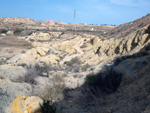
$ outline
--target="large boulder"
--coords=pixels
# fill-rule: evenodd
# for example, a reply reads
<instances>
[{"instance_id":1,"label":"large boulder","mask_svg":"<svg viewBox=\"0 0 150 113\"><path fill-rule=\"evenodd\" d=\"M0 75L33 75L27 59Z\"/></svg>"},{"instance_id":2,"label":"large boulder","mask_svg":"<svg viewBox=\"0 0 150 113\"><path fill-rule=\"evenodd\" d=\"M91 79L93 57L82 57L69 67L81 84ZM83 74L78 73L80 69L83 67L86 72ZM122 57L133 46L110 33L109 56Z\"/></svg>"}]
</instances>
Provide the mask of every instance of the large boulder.
<instances>
[{"instance_id":1,"label":"large boulder","mask_svg":"<svg viewBox=\"0 0 150 113\"><path fill-rule=\"evenodd\" d=\"M25 53L31 55L35 58L39 58L40 56L37 52L36 48L33 48L29 50Z\"/></svg>"},{"instance_id":2,"label":"large boulder","mask_svg":"<svg viewBox=\"0 0 150 113\"><path fill-rule=\"evenodd\" d=\"M0 67L0 79L6 79L6 78L11 80L14 81L18 81L19 79L20 78L24 76L27 72L27 69L21 66L15 66L3 65L1 66Z\"/></svg>"},{"instance_id":3,"label":"large boulder","mask_svg":"<svg viewBox=\"0 0 150 113\"><path fill-rule=\"evenodd\" d=\"M43 102L43 100L41 98L34 96L29 97L20 95L18 95L11 105L11 112L14 113L39 113L40 111L40 104L44 103Z\"/></svg>"},{"instance_id":4,"label":"large boulder","mask_svg":"<svg viewBox=\"0 0 150 113\"><path fill-rule=\"evenodd\" d=\"M40 56L39 61L44 62L47 64L51 64L50 63L52 64L57 63L60 59L60 58L53 54L43 57L41 57Z\"/></svg>"},{"instance_id":5,"label":"large boulder","mask_svg":"<svg viewBox=\"0 0 150 113\"><path fill-rule=\"evenodd\" d=\"M5 34L9 35L13 35L13 31L9 31Z\"/></svg>"},{"instance_id":6,"label":"large boulder","mask_svg":"<svg viewBox=\"0 0 150 113\"><path fill-rule=\"evenodd\" d=\"M3 37L7 35L3 33L1 34L0 35Z\"/></svg>"},{"instance_id":7,"label":"large boulder","mask_svg":"<svg viewBox=\"0 0 150 113\"><path fill-rule=\"evenodd\" d=\"M72 45L69 43L62 43L64 44L60 44L57 48L58 50L67 52L67 53L71 54L75 52L75 50L73 46L74 45Z\"/></svg>"},{"instance_id":8,"label":"large boulder","mask_svg":"<svg viewBox=\"0 0 150 113\"><path fill-rule=\"evenodd\" d=\"M37 36L36 38L38 38L40 40L47 40L51 39L50 35L48 33L44 33L40 32Z\"/></svg>"},{"instance_id":9,"label":"large boulder","mask_svg":"<svg viewBox=\"0 0 150 113\"><path fill-rule=\"evenodd\" d=\"M46 55L46 51L45 53L41 48L37 48L37 53L41 56L42 56Z\"/></svg>"},{"instance_id":10,"label":"large boulder","mask_svg":"<svg viewBox=\"0 0 150 113\"><path fill-rule=\"evenodd\" d=\"M24 64L29 65L35 65L37 62L33 56L32 55L24 54L20 54L18 55L17 55L11 58L6 62L9 63L15 63L16 65L20 65Z\"/></svg>"},{"instance_id":11,"label":"large boulder","mask_svg":"<svg viewBox=\"0 0 150 113\"><path fill-rule=\"evenodd\" d=\"M50 50L48 48L42 47L37 47L36 50L38 54L42 56L46 55L46 53Z\"/></svg>"},{"instance_id":12,"label":"large boulder","mask_svg":"<svg viewBox=\"0 0 150 113\"><path fill-rule=\"evenodd\" d=\"M33 42L32 45L33 47L37 47L42 46L42 43L40 42Z\"/></svg>"},{"instance_id":13,"label":"large boulder","mask_svg":"<svg viewBox=\"0 0 150 113\"><path fill-rule=\"evenodd\" d=\"M30 96L32 91L32 89L30 85L26 83L16 83L9 81L11 80L5 79L0 79L0 113L9 113L10 107L10 106L13 101L19 94L24 95ZM19 111L18 113L20 113Z\"/></svg>"},{"instance_id":14,"label":"large boulder","mask_svg":"<svg viewBox=\"0 0 150 113\"><path fill-rule=\"evenodd\" d=\"M30 35L27 39L29 40L40 41L46 41L51 39L51 37L48 33L44 33L40 32L41 33L32 33L31 36Z\"/></svg>"},{"instance_id":15,"label":"large boulder","mask_svg":"<svg viewBox=\"0 0 150 113\"><path fill-rule=\"evenodd\" d=\"M29 54L33 56L34 58L38 58L42 56L45 56L49 50L48 48L42 47L36 47L38 48L33 48L27 51L27 54Z\"/></svg>"}]
</instances>

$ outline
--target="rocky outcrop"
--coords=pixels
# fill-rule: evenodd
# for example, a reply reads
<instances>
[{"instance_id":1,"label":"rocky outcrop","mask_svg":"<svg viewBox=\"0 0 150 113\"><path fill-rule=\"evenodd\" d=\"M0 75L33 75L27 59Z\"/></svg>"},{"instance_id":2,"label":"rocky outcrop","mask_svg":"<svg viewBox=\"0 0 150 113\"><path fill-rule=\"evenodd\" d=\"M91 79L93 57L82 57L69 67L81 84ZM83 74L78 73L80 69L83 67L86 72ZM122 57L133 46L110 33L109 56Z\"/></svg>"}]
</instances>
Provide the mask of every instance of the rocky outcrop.
<instances>
[{"instance_id":1,"label":"rocky outcrop","mask_svg":"<svg viewBox=\"0 0 150 113\"><path fill-rule=\"evenodd\" d=\"M43 102L43 100L41 98L34 96L29 97L20 95L18 95L11 105L11 113L40 113L40 104L44 103Z\"/></svg>"},{"instance_id":2,"label":"rocky outcrop","mask_svg":"<svg viewBox=\"0 0 150 113\"><path fill-rule=\"evenodd\" d=\"M16 83L9 81L11 80L5 79L0 79L0 113L9 113L10 107L11 104L16 97L20 94L25 95L29 95L27 96L31 95L32 89L30 85L25 83ZM17 113L19 113L18 111Z\"/></svg>"},{"instance_id":3,"label":"rocky outcrop","mask_svg":"<svg viewBox=\"0 0 150 113\"><path fill-rule=\"evenodd\" d=\"M148 41L149 43L150 35L149 33L145 33L146 29L140 29L132 33L124 38L120 39L116 39L102 40L96 42L98 43L96 43L94 48L96 48L94 52L100 56L104 56L103 55L108 56L119 55L117 54L122 55L123 55L130 52L134 51L138 52L135 50L139 49L138 50L143 47L143 45L147 44Z\"/></svg>"},{"instance_id":4,"label":"rocky outcrop","mask_svg":"<svg viewBox=\"0 0 150 113\"><path fill-rule=\"evenodd\" d=\"M86 44L85 48L82 48L82 49L84 52L84 54L80 56L81 61L90 65L98 65L100 63L104 64L105 63L110 63L114 58L119 56L120 55L130 55L138 52L146 45L150 42L150 33L148 32L150 28L147 25L147 27L139 29L134 32L133 32L129 35L123 38L115 39L113 38L105 40L99 37L91 37L90 41L87 42L90 42Z\"/></svg>"},{"instance_id":5,"label":"rocky outcrop","mask_svg":"<svg viewBox=\"0 0 150 113\"><path fill-rule=\"evenodd\" d=\"M138 29L139 29L148 25L149 23L150 25L150 14L147 15L132 22L127 23L123 24L121 24L121 25L116 27L110 31L103 35L106 39L109 38L121 38L127 36Z\"/></svg>"},{"instance_id":6,"label":"rocky outcrop","mask_svg":"<svg viewBox=\"0 0 150 113\"><path fill-rule=\"evenodd\" d=\"M51 36L47 33L39 32L41 33L32 33L28 38L28 40L37 41L47 41L51 39Z\"/></svg>"}]
</instances>

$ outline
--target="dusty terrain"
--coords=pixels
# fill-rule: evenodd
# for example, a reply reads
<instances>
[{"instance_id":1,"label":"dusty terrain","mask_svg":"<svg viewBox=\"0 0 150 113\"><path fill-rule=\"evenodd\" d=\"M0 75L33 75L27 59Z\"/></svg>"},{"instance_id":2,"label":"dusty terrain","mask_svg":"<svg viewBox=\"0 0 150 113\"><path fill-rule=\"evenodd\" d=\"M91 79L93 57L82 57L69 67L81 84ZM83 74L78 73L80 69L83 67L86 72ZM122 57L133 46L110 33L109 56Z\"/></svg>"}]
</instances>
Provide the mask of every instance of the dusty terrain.
<instances>
[{"instance_id":1,"label":"dusty terrain","mask_svg":"<svg viewBox=\"0 0 150 113\"><path fill-rule=\"evenodd\" d=\"M138 113L136 112L145 113L150 113L150 80L149 76L150 58L150 14L135 21L118 26L98 25L90 25L76 24L76 31L72 30L73 24L69 24L61 22L47 21L37 21L26 18L0 18L0 94L0 113L37 113L41 112L46 113L51 113L41 111L40 103L41 105L45 99L47 102L48 100L52 101L48 108L52 106L56 106L58 113Z\"/></svg>"},{"instance_id":2,"label":"dusty terrain","mask_svg":"<svg viewBox=\"0 0 150 113\"><path fill-rule=\"evenodd\" d=\"M11 36L9 37L1 38L0 41L0 53L1 51L0 57L5 57L9 58L18 54L19 54L24 51L30 48L31 48L31 47L30 43L27 42L23 40L19 40L15 37Z\"/></svg>"}]
</instances>

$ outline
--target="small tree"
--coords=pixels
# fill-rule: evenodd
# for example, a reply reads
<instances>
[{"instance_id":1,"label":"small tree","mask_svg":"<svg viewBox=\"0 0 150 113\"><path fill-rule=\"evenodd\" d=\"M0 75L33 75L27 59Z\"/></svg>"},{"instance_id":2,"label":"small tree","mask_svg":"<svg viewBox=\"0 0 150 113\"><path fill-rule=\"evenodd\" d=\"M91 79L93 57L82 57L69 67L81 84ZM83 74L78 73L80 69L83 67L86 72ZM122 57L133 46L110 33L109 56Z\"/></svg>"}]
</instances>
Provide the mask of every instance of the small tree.
<instances>
[{"instance_id":1,"label":"small tree","mask_svg":"<svg viewBox=\"0 0 150 113\"><path fill-rule=\"evenodd\" d=\"M1 28L0 33L6 33L9 32L5 29L2 29Z\"/></svg>"}]
</instances>

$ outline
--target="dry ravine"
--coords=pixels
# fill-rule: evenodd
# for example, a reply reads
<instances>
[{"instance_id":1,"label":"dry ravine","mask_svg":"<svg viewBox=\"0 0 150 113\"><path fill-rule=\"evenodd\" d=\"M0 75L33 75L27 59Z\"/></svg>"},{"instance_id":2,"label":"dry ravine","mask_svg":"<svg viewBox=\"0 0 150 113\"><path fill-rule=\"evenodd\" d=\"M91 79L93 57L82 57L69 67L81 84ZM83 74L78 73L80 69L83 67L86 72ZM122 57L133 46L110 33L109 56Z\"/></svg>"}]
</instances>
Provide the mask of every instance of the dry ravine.
<instances>
[{"instance_id":1,"label":"dry ravine","mask_svg":"<svg viewBox=\"0 0 150 113\"><path fill-rule=\"evenodd\" d=\"M77 24L77 31L72 31L72 24L50 21L37 21L26 18L0 18L0 95L0 113L150 113L150 77L149 75L150 69L150 14L135 21L118 26L100 25L83 25Z\"/></svg>"}]
</instances>

